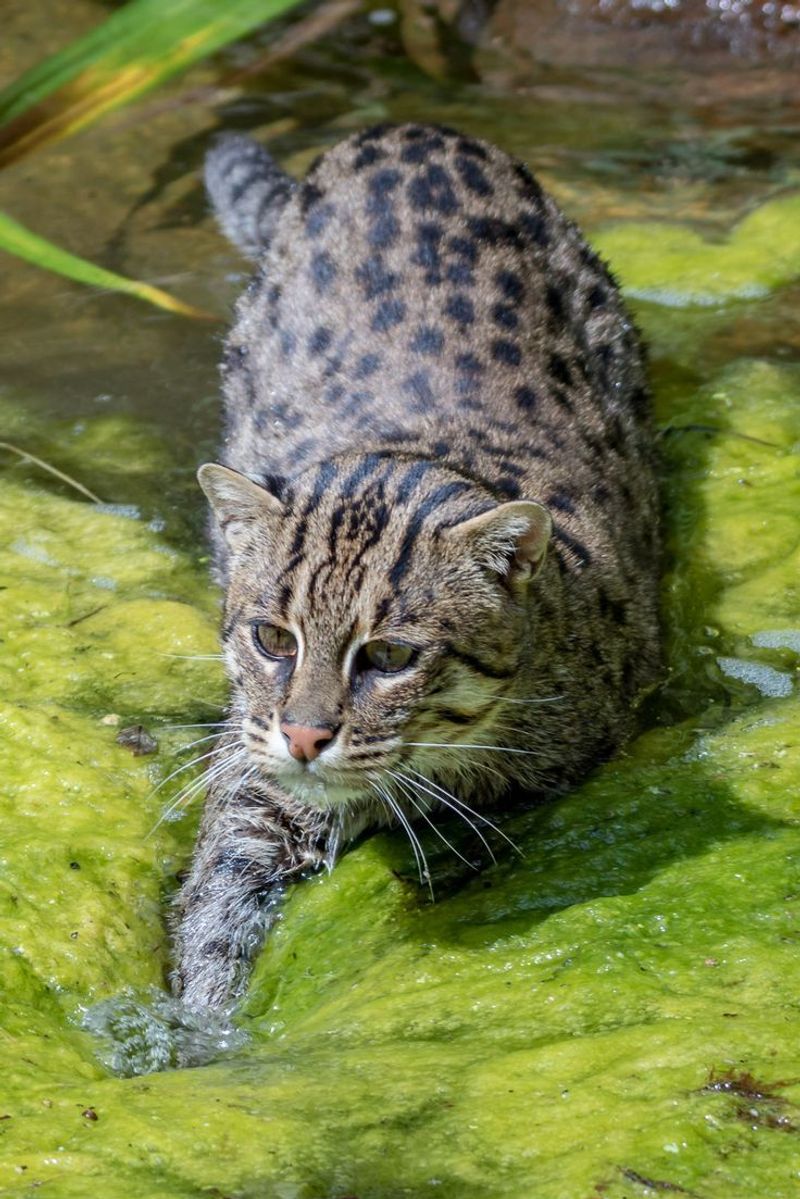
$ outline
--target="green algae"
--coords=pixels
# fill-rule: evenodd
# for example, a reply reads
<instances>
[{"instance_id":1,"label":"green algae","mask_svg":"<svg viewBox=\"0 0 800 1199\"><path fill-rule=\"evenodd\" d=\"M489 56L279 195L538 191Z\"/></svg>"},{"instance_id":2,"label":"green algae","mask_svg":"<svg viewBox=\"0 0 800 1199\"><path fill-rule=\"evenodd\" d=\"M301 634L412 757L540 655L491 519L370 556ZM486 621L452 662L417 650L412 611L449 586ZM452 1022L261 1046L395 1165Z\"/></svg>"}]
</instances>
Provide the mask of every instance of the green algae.
<instances>
[{"instance_id":1,"label":"green algae","mask_svg":"<svg viewBox=\"0 0 800 1199\"><path fill-rule=\"evenodd\" d=\"M200 563L154 522L82 501L17 463L0 482L0 779L0 988L0 1194L169 1198L196 1196L391 1199L403 1195L633 1199L662 1192L723 1199L796 1196L800 1183L800 967L800 743L797 470L800 435L800 371L771 361L739 358L698 386L663 386L658 395L668 513L665 606L670 672L653 704L655 726L574 793L552 804L502 819L520 854L493 838L499 861L476 874L427 841L437 898L432 905L399 834L367 837L333 872L296 886L258 964L239 1021L248 1045L204 1067L119 1079L102 1067L98 1043L79 1027L90 1004L163 986L169 963L164 913L190 849L196 815L159 822L172 788L154 789L187 759L178 750L195 736L170 725L216 719L223 693L214 629L216 603ZM47 443L10 404L8 428L94 486L81 467L103 470L103 498L122 494L132 472L144 483L175 469L167 454L129 421L137 452L108 417L86 422L71 442ZM779 670L790 678L791 695L772 701L720 668L726 658ZM652 318L655 356L689 363L701 335ZM156 756L136 758L115 740L122 723L144 723L160 740ZM447 828L471 860L482 853L468 831Z\"/></svg>"},{"instance_id":2,"label":"green algae","mask_svg":"<svg viewBox=\"0 0 800 1199\"><path fill-rule=\"evenodd\" d=\"M0 659L0 693L23 702L41 698L82 707L134 714L142 705L166 715L182 715L191 696L202 691L212 706L224 700L220 677L209 684L206 665L195 657L218 652L209 596L186 557L155 537L142 522L76 502L57 502L53 497L7 482L0 493L0 522L8 532L0 545L0 573L12 581L0 593L0 622L4 630L5 651Z\"/></svg>"},{"instance_id":3,"label":"green algae","mask_svg":"<svg viewBox=\"0 0 800 1199\"><path fill-rule=\"evenodd\" d=\"M800 597L797 584L800 549L800 527L797 516L800 433L800 370L796 367L740 358L672 405L672 416L661 439L667 467L665 490L669 510L667 566L664 593L671 674L666 690L679 696L684 711L696 705L698 695L713 693L718 676L717 657L731 655L794 671L798 656L787 649L770 652L752 641L760 633L799 625Z\"/></svg>"},{"instance_id":4,"label":"green algae","mask_svg":"<svg viewBox=\"0 0 800 1199\"><path fill-rule=\"evenodd\" d=\"M7 1001L0 1029L3 1080L0 1185L10 1195L39 1182L64 1199L94 1189L106 1195L386 1196L423 1194L562 1197L647 1195L648 1181L708 1196L793 1195L798 1187L798 941L800 934L800 705L795 697L766 703L744 685L736 716L652 730L568 798L503 822L523 856L508 851L478 875L456 871L430 846L439 898L432 906L399 836L374 836L346 856L333 874L297 886L259 963L240 1021L250 1043L214 1065L128 1079L108 1077L74 1015L95 999L163 984L167 962L164 904L191 843L191 820L154 826L164 801L152 788L178 760L167 732L157 759L134 759L100 718L109 710L156 728L165 720L202 719L193 696L219 701L217 665L168 655L209 653L214 641L212 607L199 568L143 522L16 483L4 483L1 500L13 536L2 557L4 618L3 803L2 977ZM757 630L793 627L796 533L789 518L796 485L798 375L792 368L742 360L686 400L674 421L713 426L713 435L686 431L670 443L672 565L666 592L676 660L721 688L717 649L765 662L796 663L794 643L758 646Z\"/></svg>"},{"instance_id":5,"label":"green algae","mask_svg":"<svg viewBox=\"0 0 800 1199\"><path fill-rule=\"evenodd\" d=\"M74 1072L96 1074L85 1042L64 1023L77 1004L129 986L163 982L167 946L161 926L165 881L176 853L186 853L186 835L168 823L149 837L164 808L158 782L178 764L179 737L162 723L215 717L224 695L221 673L205 656L217 650L212 600L193 566L138 519L4 480L0 486L0 622L3 632L0 654L0 805L2 809L0 903L2 972L9 995L25 997L0 1018L0 1031L14 1029L14 1052L5 1077L22 1076L28 1086L48 1064L82 1046ZM155 759L135 758L115 740L120 724L144 722L159 734L162 749ZM56 1052L51 1032L43 1032L42 1012L59 1011L64 1043Z\"/></svg>"},{"instance_id":6,"label":"green algae","mask_svg":"<svg viewBox=\"0 0 800 1199\"><path fill-rule=\"evenodd\" d=\"M727 301L760 297L800 276L800 194L794 193L766 202L737 223L727 235L716 242L684 226L662 222L627 222L608 226L594 238L595 246L612 262L626 292L632 297L674 307L715 305Z\"/></svg>"}]
</instances>

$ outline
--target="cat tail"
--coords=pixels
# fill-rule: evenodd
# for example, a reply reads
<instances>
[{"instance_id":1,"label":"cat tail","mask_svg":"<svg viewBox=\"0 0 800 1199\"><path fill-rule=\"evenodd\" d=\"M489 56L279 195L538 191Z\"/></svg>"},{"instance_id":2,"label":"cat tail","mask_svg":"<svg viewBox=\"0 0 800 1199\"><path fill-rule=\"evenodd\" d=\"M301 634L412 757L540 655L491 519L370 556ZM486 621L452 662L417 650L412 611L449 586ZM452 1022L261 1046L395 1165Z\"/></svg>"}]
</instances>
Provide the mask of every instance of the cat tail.
<instances>
[{"instance_id":1,"label":"cat tail","mask_svg":"<svg viewBox=\"0 0 800 1199\"><path fill-rule=\"evenodd\" d=\"M206 156L204 174L206 190L218 221L225 235L249 258L258 259L268 247L279 217L297 184L279 168L267 150L251 139L240 135L230 134L219 138Z\"/></svg>"}]
</instances>

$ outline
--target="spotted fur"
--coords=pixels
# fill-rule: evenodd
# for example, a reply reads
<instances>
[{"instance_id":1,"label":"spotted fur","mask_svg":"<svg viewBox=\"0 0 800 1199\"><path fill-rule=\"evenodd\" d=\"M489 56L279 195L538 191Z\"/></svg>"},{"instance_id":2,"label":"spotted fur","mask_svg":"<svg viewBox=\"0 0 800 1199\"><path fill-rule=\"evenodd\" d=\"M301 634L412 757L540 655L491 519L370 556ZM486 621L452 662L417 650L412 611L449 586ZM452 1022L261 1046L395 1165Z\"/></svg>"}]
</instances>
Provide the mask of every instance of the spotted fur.
<instances>
[{"instance_id":1,"label":"spotted fur","mask_svg":"<svg viewBox=\"0 0 800 1199\"><path fill-rule=\"evenodd\" d=\"M258 257L258 274L241 300L224 355L226 427L222 461L246 477L206 467L203 481L214 508L218 572L226 587L223 644L233 690L228 725L214 755L206 810L194 863L180 900L178 988L192 1006L218 1005L240 989L265 923L264 905L286 879L335 859L338 847L368 824L416 819L449 808L474 815L512 790L540 794L565 788L617 748L634 731L636 703L658 675L657 614L658 523L649 400L637 337L610 274L524 166L493 146L447 129L409 125L369 129L332 148L296 186L246 139L225 140L213 151L206 172L223 227ZM418 653L410 668L390 676L356 670L358 646L375 637L412 644ZM265 660L253 642L253 623L263 619L291 629L300 647L295 667ZM287 720L337 732L323 754L308 764L292 760L278 725Z\"/></svg>"}]
</instances>

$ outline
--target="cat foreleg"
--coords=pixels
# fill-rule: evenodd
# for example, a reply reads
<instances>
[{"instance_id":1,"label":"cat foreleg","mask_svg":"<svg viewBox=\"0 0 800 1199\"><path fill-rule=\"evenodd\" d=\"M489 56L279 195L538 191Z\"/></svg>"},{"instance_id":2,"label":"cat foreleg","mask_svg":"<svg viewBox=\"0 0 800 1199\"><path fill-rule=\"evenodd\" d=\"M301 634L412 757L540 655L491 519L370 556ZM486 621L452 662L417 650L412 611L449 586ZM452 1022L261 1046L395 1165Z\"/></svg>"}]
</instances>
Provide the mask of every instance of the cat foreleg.
<instances>
[{"instance_id":1,"label":"cat foreleg","mask_svg":"<svg viewBox=\"0 0 800 1199\"><path fill-rule=\"evenodd\" d=\"M219 1008L242 992L246 984L249 966L273 920L285 884L303 872L319 868L325 857L327 827L320 813L290 812L268 801L232 796L220 808L210 800L192 868L177 900L176 968L173 987L189 1008Z\"/></svg>"}]
</instances>

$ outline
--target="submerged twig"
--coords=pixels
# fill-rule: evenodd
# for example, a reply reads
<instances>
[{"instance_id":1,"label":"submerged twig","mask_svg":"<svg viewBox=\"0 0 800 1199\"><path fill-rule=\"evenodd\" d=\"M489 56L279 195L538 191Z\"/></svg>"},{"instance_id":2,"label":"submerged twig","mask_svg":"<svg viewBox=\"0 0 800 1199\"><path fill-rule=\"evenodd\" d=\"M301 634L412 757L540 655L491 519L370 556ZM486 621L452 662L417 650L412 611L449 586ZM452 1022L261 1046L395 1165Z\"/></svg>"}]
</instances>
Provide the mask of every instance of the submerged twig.
<instances>
[{"instance_id":1,"label":"submerged twig","mask_svg":"<svg viewBox=\"0 0 800 1199\"><path fill-rule=\"evenodd\" d=\"M747 441L751 443L772 448L782 448L777 443L760 438L732 429L728 429L711 425L692 423L684 425L669 424L658 430L658 436L664 437L670 434L686 432L693 432L731 437Z\"/></svg>"},{"instance_id":2,"label":"submerged twig","mask_svg":"<svg viewBox=\"0 0 800 1199\"><path fill-rule=\"evenodd\" d=\"M50 473L82 494L93 502L99 504L103 502L100 498L81 483L56 467L28 451L8 442L0 441L0 448L17 455L23 459L29 461Z\"/></svg>"}]
</instances>

